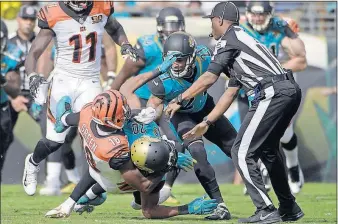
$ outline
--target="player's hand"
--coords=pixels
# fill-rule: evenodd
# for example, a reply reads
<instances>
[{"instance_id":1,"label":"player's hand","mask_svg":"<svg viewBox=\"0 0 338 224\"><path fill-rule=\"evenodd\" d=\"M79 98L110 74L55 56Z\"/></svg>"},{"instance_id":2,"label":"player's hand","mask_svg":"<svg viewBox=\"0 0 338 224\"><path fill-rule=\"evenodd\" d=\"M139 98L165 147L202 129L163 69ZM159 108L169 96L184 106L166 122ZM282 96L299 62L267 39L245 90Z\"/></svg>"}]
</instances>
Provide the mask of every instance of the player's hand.
<instances>
[{"instance_id":1,"label":"player's hand","mask_svg":"<svg viewBox=\"0 0 338 224\"><path fill-rule=\"evenodd\" d=\"M182 169L187 172L193 169L194 165L198 162L189 155L182 153L178 152L178 156L177 165L178 168Z\"/></svg>"},{"instance_id":2,"label":"player's hand","mask_svg":"<svg viewBox=\"0 0 338 224\"><path fill-rule=\"evenodd\" d=\"M39 87L42 83L47 82L45 78L44 77L37 74L37 73L33 73L28 76L29 78L29 84L30 92L33 97L34 98L35 98L37 93L38 93Z\"/></svg>"},{"instance_id":3,"label":"player's hand","mask_svg":"<svg viewBox=\"0 0 338 224\"><path fill-rule=\"evenodd\" d=\"M202 122L197 125L191 130L183 135L183 139L193 139L204 135L207 131L209 127L209 125L205 122L204 121Z\"/></svg>"},{"instance_id":4,"label":"player's hand","mask_svg":"<svg viewBox=\"0 0 338 224\"><path fill-rule=\"evenodd\" d=\"M166 109L165 110L165 115L168 117L172 118L177 111L181 108L181 105L177 104L176 101L171 101L168 105Z\"/></svg>"},{"instance_id":5,"label":"player's hand","mask_svg":"<svg viewBox=\"0 0 338 224\"><path fill-rule=\"evenodd\" d=\"M173 52L171 53L170 53L166 56L164 61L163 61L161 65L158 66L158 69L160 72L162 74L168 71L168 69L170 69L172 65L177 59L177 57L181 54L177 52Z\"/></svg>"},{"instance_id":6,"label":"player's hand","mask_svg":"<svg viewBox=\"0 0 338 224\"><path fill-rule=\"evenodd\" d=\"M106 91L111 89L111 86L113 82L115 79L116 75L113 71L109 71L107 74L107 81L104 81L102 84L103 91Z\"/></svg>"},{"instance_id":7,"label":"player's hand","mask_svg":"<svg viewBox=\"0 0 338 224\"><path fill-rule=\"evenodd\" d=\"M216 199L204 200L206 199L206 195L203 196L194 200L188 204L188 208L189 214L202 215L208 214L212 212L216 208L218 204L216 201Z\"/></svg>"},{"instance_id":8,"label":"player's hand","mask_svg":"<svg viewBox=\"0 0 338 224\"><path fill-rule=\"evenodd\" d=\"M38 120L42 110L42 106L34 102L33 102L30 108L30 113L33 118L33 119Z\"/></svg>"},{"instance_id":9,"label":"player's hand","mask_svg":"<svg viewBox=\"0 0 338 224\"><path fill-rule=\"evenodd\" d=\"M26 104L30 101L25 97L20 95L16 97L17 98L11 100L11 104L13 108L16 112L26 111L28 110Z\"/></svg>"},{"instance_id":10,"label":"player's hand","mask_svg":"<svg viewBox=\"0 0 338 224\"><path fill-rule=\"evenodd\" d=\"M155 120L157 116L157 113L155 109L151 107L147 107L149 108L142 109L140 113L138 115L134 116L134 119L141 123L148 124Z\"/></svg>"},{"instance_id":11,"label":"player's hand","mask_svg":"<svg viewBox=\"0 0 338 224\"><path fill-rule=\"evenodd\" d=\"M298 23L294 20L290 18L284 17L283 19L287 22L290 28L294 33L298 33L300 30Z\"/></svg>"},{"instance_id":12,"label":"player's hand","mask_svg":"<svg viewBox=\"0 0 338 224\"><path fill-rule=\"evenodd\" d=\"M132 46L130 43L125 43L121 45L121 54L124 59L125 59L129 56L131 60L135 62L139 60L139 56L136 50Z\"/></svg>"},{"instance_id":13,"label":"player's hand","mask_svg":"<svg viewBox=\"0 0 338 224\"><path fill-rule=\"evenodd\" d=\"M61 133L65 131L68 127L64 125L61 119L62 117L63 116L67 114L72 113L71 102L71 98L68 96L64 96L57 102L56 109L56 117L55 115L56 120L54 129L57 133Z\"/></svg>"}]
</instances>

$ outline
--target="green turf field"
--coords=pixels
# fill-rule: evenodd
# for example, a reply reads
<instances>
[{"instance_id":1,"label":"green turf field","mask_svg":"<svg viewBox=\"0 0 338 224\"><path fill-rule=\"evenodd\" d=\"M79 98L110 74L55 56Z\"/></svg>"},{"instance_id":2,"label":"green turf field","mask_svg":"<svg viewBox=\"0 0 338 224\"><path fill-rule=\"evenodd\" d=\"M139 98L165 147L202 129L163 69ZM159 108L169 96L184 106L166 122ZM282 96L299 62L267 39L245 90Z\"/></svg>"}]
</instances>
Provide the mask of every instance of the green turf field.
<instances>
[{"instance_id":1,"label":"green turf field","mask_svg":"<svg viewBox=\"0 0 338 224\"><path fill-rule=\"evenodd\" d=\"M225 222L216 222L204 221L202 216L194 216L196 215L174 217L166 220L148 220L144 219L140 211L133 210L129 205L132 198L132 194L122 195L109 195L107 201L101 206L96 208L93 213L80 216L74 213L68 218L64 219L50 219L44 218L44 214L49 210L59 205L67 196L55 197L48 197L36 196L30 197L25 194L22 187L17 185L1 185L1 224L14 223L22 224L31 223L98 223L125 224L130 223L134 224L143 223L185 223L189 224L200 223L236 223L238 217L246 217L253 214L254 208L250 198L242 195L242 186L224 185L220 186L226 203L232 214L233 220ZM298 223L337 223L336 192L336 184L311 184L309 183L304 186L302 193L296 198L305 213L305 217ZM203 190L200 185L194 184L187 184L183 185L175 185L174 193L182 202L186 203L199 196L203 195ZM277 205L276 197L271 193L273 201Z\"/></svg>"}]
</instances>

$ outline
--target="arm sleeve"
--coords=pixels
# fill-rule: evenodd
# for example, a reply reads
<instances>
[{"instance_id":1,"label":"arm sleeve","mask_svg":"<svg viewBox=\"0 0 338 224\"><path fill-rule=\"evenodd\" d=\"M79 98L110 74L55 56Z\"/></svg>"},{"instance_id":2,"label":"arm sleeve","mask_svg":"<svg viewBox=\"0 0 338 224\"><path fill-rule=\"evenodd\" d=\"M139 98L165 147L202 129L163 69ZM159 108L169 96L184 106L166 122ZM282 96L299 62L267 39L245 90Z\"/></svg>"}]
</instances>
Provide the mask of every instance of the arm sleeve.
<instances>
[{"instance_id":1,"label":"arm sleeve","mask_svg":"<svg viewBox=\"0 0 338 224\"><path fill-rule=\"evenodd\" d=\"M137 42L134 47L134 48L138 54L141 60L142 59L144 61L146 61L146 58L145 53L143 47L138 40Z\"/></svg>"},{"instance_id":2,"label":"arm sleeve","mask_svg":"<svg viewBox=\"0 0 338 224\"><path fill-rule=\"evenodd\" d=\"M166 95L166 93L164 85L160 77L158 77L154 79L153 80L148 82L147 84L151 93L155 96L163 100Z\"/></svg>"},{"instance_id":3,"label":"arm sleeve","mask_svg":"<svg viewBox=\"0 0 338 224\"><path fill-rule=\"evenodd\" d=\"M78 126L78 125L80 118L80 112L76 113L71 113L65 116L65 120L64 118L63 123L65 123L65 125L70 126Z\"/></svg>"},{"instance_id":4,"label":"arm sleeve","mask_svg":"<svg viewBox=\"0 0 338 224\"><path fill-rule=\"evenodd\" d=\"M223 48L217 50L216 54L214 54L207 70L207 71L219 76L221 73L227 71L227 69L228 65L232 64L235 57L239 54L239 50L232 48Z\"/></svg>"},{"instance_id":5,"label":"arm sleeve","mask_svg":"<svg viewBox=\"0 0 338 224\"><path fill-rule=\"evenodd\" d=\"M292 31L290 27L289 26L288 24L286 27L285 25L285 31L284 31L286 36L292 39L294 39L298 38L298 34Z\"/></svg>"},{"instance_id":6,"label":"arm sleeve","mask_svg":"<svg viewBox=\"0 0 338 224\"><path fill-rule=\"evenodd\" d=\"M242 86L242 85L235 77L231 77L228 84L228 87L236 87L241 88Z\"/></svg>"}]
</instances>

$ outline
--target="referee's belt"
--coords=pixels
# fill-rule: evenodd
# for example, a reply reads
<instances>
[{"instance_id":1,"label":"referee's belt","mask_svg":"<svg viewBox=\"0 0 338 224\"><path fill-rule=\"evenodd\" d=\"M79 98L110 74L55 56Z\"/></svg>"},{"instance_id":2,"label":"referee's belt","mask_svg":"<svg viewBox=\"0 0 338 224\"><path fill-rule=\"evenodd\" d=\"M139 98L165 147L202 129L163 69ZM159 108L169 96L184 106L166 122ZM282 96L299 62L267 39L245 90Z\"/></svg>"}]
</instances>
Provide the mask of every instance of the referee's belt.
<instances>
[{"instance_id":1,"label":"referee's belt","mask_svg":"<svg viewBox=\"0 0 338 224\"><path fill-rule=\"evenodd\" d=\"M258 92L267 88L271 86L275 83L286 80L289 80L288 74L279 74L281 75L277 75L266 77L259 82L254 88L253 91L248 91L246 95L251 98L255 96Z\"/></svg>"}]
</instances>

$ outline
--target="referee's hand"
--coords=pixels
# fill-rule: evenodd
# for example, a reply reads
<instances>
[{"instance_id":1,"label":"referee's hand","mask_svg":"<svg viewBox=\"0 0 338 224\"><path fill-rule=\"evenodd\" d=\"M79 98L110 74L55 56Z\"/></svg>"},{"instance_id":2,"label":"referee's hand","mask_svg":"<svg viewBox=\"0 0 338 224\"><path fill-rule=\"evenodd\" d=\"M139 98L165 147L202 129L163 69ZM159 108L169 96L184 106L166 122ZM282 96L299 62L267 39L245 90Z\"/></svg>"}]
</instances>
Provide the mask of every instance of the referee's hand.
<instances>
[{"instance_id":1,"label":"referee's hand","mask_svg":"<svg viewBox=\"0 0 338 224\"><path fill-rule=\"evenodd\" d=\"M165 115L171 119L176 112L182 107L174 101L171 101L168 105L166 109L165 110Z\"/></svg>"},{"instance_id":2,"label":"referee's hand","mask_svg":"<svg viewBox=\"0 0 338 224\"><path fill-rule=\"evenodd\" d=\"M207 131L209 127L209 125L205 122L204 121L202 122L197 125L191 130L185 134L183 135L183 139L194 139L198 137L203 136Z\"/></svg>"}]
</instances>

